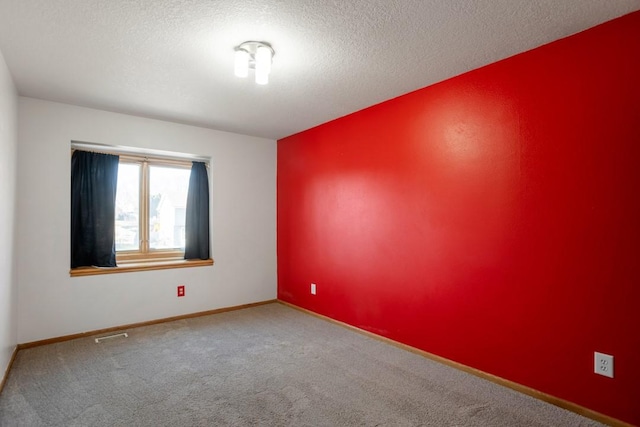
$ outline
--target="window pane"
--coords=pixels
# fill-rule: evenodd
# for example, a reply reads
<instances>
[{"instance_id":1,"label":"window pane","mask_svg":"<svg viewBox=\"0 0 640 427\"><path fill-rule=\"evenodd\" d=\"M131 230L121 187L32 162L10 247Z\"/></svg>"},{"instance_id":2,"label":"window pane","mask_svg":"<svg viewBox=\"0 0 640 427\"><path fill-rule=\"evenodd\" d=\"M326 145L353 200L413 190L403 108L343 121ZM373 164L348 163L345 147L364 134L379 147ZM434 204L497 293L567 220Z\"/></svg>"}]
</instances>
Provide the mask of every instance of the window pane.
<instances>
[{"instance_id":1,"label":"window pane","mask_svg":"<svg viewBox=\"0 0 640 427\"><path fill-rule=\"evenodd\" d=\"M140 164L119 163L116 201L116 229L115 233L116 245L116 251L139 250L139 196Z\"/></svg>"},{"instance_id":2,"label":"window pane","mask_svg":"<svg viewBox=\"0 0 640 427\"><path fill-rule=\"evenodd\" d=\"M149 166L149 185L150 189L149 200L149 241L150 249L185 249L185 215L187 195L190 175L190 169L155 166Z\"/></svg>"}]
</instances>

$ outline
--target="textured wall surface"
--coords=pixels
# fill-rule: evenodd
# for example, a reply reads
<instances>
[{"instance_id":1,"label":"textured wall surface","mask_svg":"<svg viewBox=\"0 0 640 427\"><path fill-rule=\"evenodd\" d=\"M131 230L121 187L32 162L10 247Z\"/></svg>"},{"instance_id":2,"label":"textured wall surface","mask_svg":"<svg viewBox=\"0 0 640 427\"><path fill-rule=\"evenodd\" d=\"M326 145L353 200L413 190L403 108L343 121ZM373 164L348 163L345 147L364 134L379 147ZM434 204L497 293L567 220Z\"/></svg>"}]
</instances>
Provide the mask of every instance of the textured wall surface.
<instances>
[{"instance_id":1,"label":"textured wall surface","mask_svg":"<svg viewBox=\"0 0 640 427\"><path fill-rule=\"evenodd\" d=\"M640 325L638 252L640 205L640 108L640 13L635 13L542 47L278 141L278 296L286 301L635 424L640 424L637 387L640 382ZM615 379L593 374L593 351L615 355ZM317 295L310 295L310 282L317 283Z\"/></svg>"},{"instance_id":2,"label":"textured wall surface","mask_svg":"<svg viewBox=\"0 0 640 427\"><path fill-rule=\"evenodd\" d=\"M109 327L273 299L276 295L276 209L275 202L276 146L275 141L26 98L19 99L18 201L19 224L18 261L19 283L19 339L21 343ZM213 266L77 277L69 277L70 238L70 144L72 140L187 153L211 158L211 225ZM176 288L180 284L186 285L186 297L176 298Z\"/></svg>"},{"instance_id":3,"label":"textured wall surface","mask_svg":"<svg viewBox=\"0 0 640 427\"><path fill-rule=\"evenodd\" d=\"M0 382L17 343L17 287L15 263L16 258L14 241L15 237L16 219L15 210L17 142L17 93L1 52L0 53L0 239L1 243L0 248Z\"/></svg>"}]
</instances>

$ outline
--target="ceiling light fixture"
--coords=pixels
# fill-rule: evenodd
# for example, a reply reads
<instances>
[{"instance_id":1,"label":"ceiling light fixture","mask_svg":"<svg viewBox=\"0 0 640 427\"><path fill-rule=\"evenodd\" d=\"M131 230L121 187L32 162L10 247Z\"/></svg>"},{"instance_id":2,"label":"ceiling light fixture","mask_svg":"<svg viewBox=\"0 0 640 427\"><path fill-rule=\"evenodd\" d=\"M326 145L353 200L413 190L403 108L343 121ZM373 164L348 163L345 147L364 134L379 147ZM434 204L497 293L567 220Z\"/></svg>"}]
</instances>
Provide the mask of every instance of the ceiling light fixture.
<instances>
[{"instance_id":1,"label":"ceiling light fixture","mask_svg":"<svg viewBox=\"0 0 640 427\"><path fill-rule=\"evenodd\" d=\"M243 78L248 76L249 69L255 69L255 83L263 85L268 84L269 75L271 71L272 59L275 54L275 52L269 43L254 41L248 41L238 45L235 49L235 75Z\"/></svg>"}]
</instances>

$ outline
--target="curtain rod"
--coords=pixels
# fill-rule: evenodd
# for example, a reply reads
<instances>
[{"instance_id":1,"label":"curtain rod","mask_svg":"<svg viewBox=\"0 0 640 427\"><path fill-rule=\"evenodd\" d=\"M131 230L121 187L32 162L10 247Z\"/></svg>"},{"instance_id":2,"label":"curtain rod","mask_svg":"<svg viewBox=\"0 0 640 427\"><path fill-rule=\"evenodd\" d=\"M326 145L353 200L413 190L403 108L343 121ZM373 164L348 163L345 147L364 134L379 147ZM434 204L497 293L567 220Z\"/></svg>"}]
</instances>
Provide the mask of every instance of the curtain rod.
<instances>
[{"instance_id":1,"label":"curtain rod","mask_svg":"<svg viewBox=\"0 0 640 427\"><path fill-rule=\"evenodd\" d=\"M101 152L109 154L147 156L163 159L178 159L205 162L209 163L211 159L210 157L200 156L191 154L159 150L124 146L115 146L104 144L79 141L71 141L71 148L80 150Z\"/></svg>"}]
</instances>

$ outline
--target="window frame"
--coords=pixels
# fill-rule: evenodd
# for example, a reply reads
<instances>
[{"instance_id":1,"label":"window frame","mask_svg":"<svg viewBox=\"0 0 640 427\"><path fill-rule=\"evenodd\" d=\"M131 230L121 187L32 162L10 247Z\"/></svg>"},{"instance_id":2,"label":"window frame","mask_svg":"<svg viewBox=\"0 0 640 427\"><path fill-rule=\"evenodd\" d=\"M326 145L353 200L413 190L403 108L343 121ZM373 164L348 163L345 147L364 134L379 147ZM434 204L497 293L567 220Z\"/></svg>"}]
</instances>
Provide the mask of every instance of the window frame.
<instances>
[{"instance_id":1,"label":"window frame","mask_svg":"<svg viewBox=\"0 0 640 427\"><path fill-rule=\"evenodd\" d=\"M208 259L184 259L184 249L180 251L159 249L142 254L138 251L116 251L116 267L100 267L92 266L72 268L68 271L71 277L91 276L96 275L133 272L191 267L210 266L215 265L212 256ZM71 140L71 156L76 149L108 154L114 154L119 156L119 162L132 163L143 161L151 162L153 165L191 168L194 161L204 162L209 173L209 179L211 181L210 158L178 153L172 153L156 150L121 147ZM148 197L141 191L139 195L140 199L140 208L146 205L148 211ZM211 222L212 214L210 210L209 216ZM148 219L148 212L144 216ZM143 216L139 212L139 217Z\"/></svg>"},{"instance_id":2,"label":"window frame","mask_svg":"<svg viewBox=\"0 0 640 427\"><path fill-rule=\"evenodd\" d=\"M169 159L143 155L138 156L129 154L125 155L120 155L119 163L136 164L140 164L139 197L139 229L140 237L138 250L116 251L116 260L117 264L124 264L146 262L180 260L184 260L184 247L182 250L170 249L151 249L149 243L149 232L150 218L149 214L150 168L152 166L170 167L182 169L191 169L192 161L188 160Z\"/></svg>"}]
</instances>

